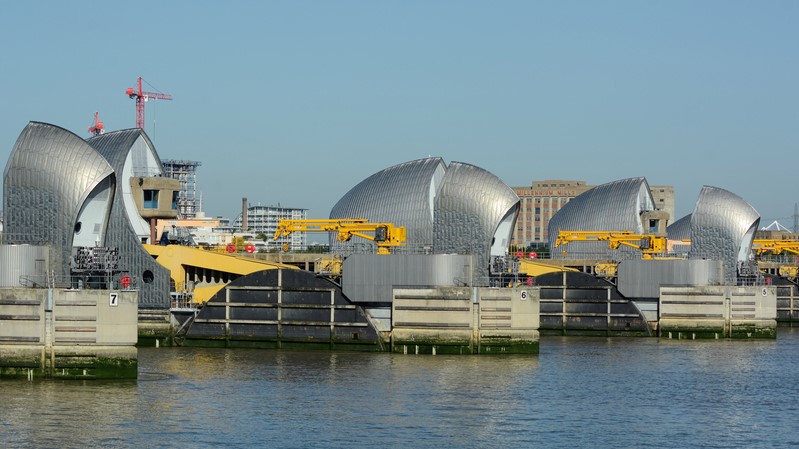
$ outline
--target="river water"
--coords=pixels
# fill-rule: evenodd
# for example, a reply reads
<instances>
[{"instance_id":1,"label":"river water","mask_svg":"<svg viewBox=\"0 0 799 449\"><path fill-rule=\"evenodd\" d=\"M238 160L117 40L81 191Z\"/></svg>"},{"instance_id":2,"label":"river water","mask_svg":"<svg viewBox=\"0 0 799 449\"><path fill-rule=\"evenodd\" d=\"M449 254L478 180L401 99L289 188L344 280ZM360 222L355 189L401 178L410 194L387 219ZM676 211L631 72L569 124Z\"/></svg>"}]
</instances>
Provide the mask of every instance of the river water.
<instances>
[{"instance_id":1,"label":"river water","mask_svg":"<svg viewBox=\"0 0 799 449\"><path fill-rule=\"evenodd\" d=\"M600 448L799 447L799 330L781 328L776 341L675 341L641 338L543 337L537 356L446 356L264 350L173 348L140 348L138 381L0 381L0 446L43 448L89 447L372 448L483 448L580 447Z\"/></svg>"}]
</instances>

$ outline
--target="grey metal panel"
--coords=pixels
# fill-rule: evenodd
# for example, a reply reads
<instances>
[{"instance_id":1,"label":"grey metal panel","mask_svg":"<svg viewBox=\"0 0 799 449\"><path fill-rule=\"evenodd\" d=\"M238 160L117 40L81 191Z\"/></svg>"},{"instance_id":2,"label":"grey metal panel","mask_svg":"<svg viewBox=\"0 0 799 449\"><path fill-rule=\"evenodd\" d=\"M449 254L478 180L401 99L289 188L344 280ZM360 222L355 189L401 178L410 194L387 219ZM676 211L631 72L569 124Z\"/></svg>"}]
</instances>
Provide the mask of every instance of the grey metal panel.
<instances>
[{"instance_id":1,"label":"grey metal panel","mask_svg":"<svg viewBox=\"0 0 799 449\"><path fill-rule=\"evenodd\" d=\"M618 267L618 290L621 294L630 299L643 298L658 298L660 285L717 285L722 284L724 280L722 262L718 260L628 260L620 263Z\"/></svg>"},{"instance_id":2,"label":"grey metal panel","mask_svg":"<svg viewBox=\"0 0 799 449\"><path fill-rule=\"evenodd\" d=\"M407 228L407 245L394 252L401 253L421 252L475 254L479 257L475 264L476 276L487 276L492 242L497 232L506 230L508 236L496 236L509 241L519 206L519 199L513 190L492 174L476 166L455 161L447 168L441 158L427 158L400 164L374 174L349 191L332 209L330 218L363 218L378 222L390 222ZM331 238L331 247L335 253L350 253L360 242L341 243ZM503 220L511 224L499 229Z\"/></svg>"},{"instance_id":3,"label":"grey metal panel","mask_svg":"<svg viewBox=\"0 0 799 449\"><path fill-rule=\"evenodd\" d=\"M674 222L667 227L667 233L668 239L675 240L690 240L691 235L691 214L685 216Z\"/></svg>"},{"instance_id":4,"label":"grey metal panel","mask_svg":"<svg viewBox=\"0 0 799 449\"><path fill-rule=\"evenodd\" d=\"M448 254L432 255L421 255L399 254L390 256L367 254L354 254L344 259L342 292L352 303L391 303L393 286L458 286L471 285L471 275L475 260L473 255L452 255Z\"/></svg>"},{"instance_id":5,"label":"grey metal panel","mask_svg":"<svg viewBox=\"0 0 799 449\"><path fill-rule=\"evenodd\" d=\"M752 206L740 197L726 190L710 186L704 186L692 214L691 225L691 249L689 255L689 259L715 259L723 261L724 267L725 281L732 284L736 283L739 264L748 263L752 258L751 246L754 234L759 224L760 216Z\"/></svg>"},{"instance_id":6,"label":"grey metal panel","mask_svg":"<svg viewBox=\"0 0 799 449\"><path fill-rule=\"evenodd\" d=\"M691 247L690 243L691 233L691 214L688 214L667 227L667 237L670 241L669 253L674 256L679 257L687 257ZM686 243L679 243L679 241L688 242Z\"/></svg>"},{"instance_id":7,"label":"grey metal panel","mask_svg":"<svg viewBox=\"0 0 799 449\"><path fill-rule=\"evenodd\" d=\"M364 218L374 222L389 222L406 228L408 247L432 247L433 239L433 205L431 191L436 190L436 179L440 179L441 175L446 168L442 158L426 158L396 165L375 173L358 184L345 194L332 208L329 218ZM347 252L347 248L358 243L354 241L343 243L331 238L331 249L335 252Z\"/></svg>"},{"instance_id":8,"label":"grey metal panel","mask_svg":"<svg viewBox=\"0 0 799 449\"><path fill-rule=\"evenodd\" d=\"M514 220L518 213L520 200L514 191L494 175L483 169L473 165L454 161L447 169L441 183L441 188L435 199L435 210L433 230L434 252L438 254L453 253L476 255L475 276L489 276L490 249L499 223L511 213ZM512 225L507 232L512 233Z\"/></svg>"},{"instance_id":9,"label":"grey metal panel","mask_svg":"<svg viewBox=\"0 0 799 449\"><path fill-rule=\"evenodd\" d=\"M117 173L121 172L131 150L134 146L140 144L145 146L156 160L158 167L158 173L142 173L135 169L131 171L137 176L154 176L163 174L163 166L152 142L144 131L139 128L133 128L124 130L116 131L89 138L87 142L107 159ZM133 164L140 167L147 164L142 161L133 161Z\"/></svg>"},{"instance_id":10,"label":"grey metal panel","mask_svg":"<svg viewBox=\"0 0 799 449\"><path fill-rule=\"evenodd\" d=\"M24 245L0 245L0 288L11 288L21 286L20 278L24 276L35 282L44 284L49 268L49 246Z\"/></svg>"},{"instance_id":11,"label":"grey metal panel","mask_svg":"<svg viewBox=\"0 0 799 449\"><path fill-rule=\"evenodd\" d=\"M30 122L23 130L15 144L4 171L4 208L5 244L48 244L52 246L50 253L50 267L57 275L66 276L70 274L70 258L75 222L82 205L94 188L109 177L115 182L113 169L105 159L81 138L63 128L40 122Z\"/></svg>"},{"instance_id":12,"label":"grey metal panel","mask_svg":"<svg viewBox=\"0 0 799 449\"><path fill-rule=\"evenodd\" d=\"M629 231L640 234L645 231L641 222L640 215L642 211L655 210L654 202L646 179L642 177L614 181L595 187L577 196L561 208L551 219L548 226L549 247L554 249L559 230L612 230ZM621 250L610 250L605 242L573 242L568 245L567 255L563 256L561 251L552 250L552 258L584 258L583 254L589 254L596 259L618 257Z\"/></svg>"},{"instance_id":13,"label":"grey metal panel","mask_svg":"<svg viewBox=\"0 0 799 449\"><path fill-rule=\"evenodd\" d=\"M140 289L139 304L140 308L168 308L170 304L170 273L167 269L155 261L151 255L143 248L135 231L131 224L131 219L141 219L141 217L128 217L124 202L123 187L129 180L120 179L117 185L107 232L106 245L119 248L119 270L128 272L139 279L144 279L146 270L152 273L152 283L140 282L136 287ZM147 162L134 160L130 162L138 167L129 171L139 176L160 174L163 172L161 163L151 141L142 129L136 128L103 134L86 140L105 157L120 176L124 171L124 164L129 160L128 156L136 146L145 146L132 153L142 159L144 153L150 153L157 161L158 173L142 173Z\"/></svg>"}]
</instances>

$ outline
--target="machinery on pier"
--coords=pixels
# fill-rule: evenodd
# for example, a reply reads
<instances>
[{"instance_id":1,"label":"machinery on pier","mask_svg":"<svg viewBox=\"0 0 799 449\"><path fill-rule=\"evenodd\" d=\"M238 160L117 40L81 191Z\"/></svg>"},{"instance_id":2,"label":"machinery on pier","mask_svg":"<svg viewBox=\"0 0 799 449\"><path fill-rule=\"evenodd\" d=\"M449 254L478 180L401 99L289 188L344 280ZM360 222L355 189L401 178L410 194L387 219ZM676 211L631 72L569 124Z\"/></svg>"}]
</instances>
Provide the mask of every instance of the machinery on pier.
<instances>
[{"instance_id":1,"label":"machinery on pier","mask_svg":"<svg viewBox=\"0 0 799 449\"><path fill-rule=\"evenodd\" d=\"M337 240L344 242L349 241L354 235L374 242L377 247L377 254L391 254L391 249L405 245L406 237L406 228L389 223L371 223L361 217L352 219L312 219L280 220L274 235L274 240L278 240L282 237L286 237L295 232L333 232L337 234Z\"/></svg>"},{"instance_id":2,"label":"machinery on pier","mask_svg":"<svg viewBox=\"0 0 799 449\"><path fill-rule=\"evenodd\" d=\"M779 255L785 253L799 255L799 241L795 240L786 240L764 239L754 239L752 247L757 255L769 254Z\"/></svg>"},{"instance_id":3,"label":"machinery on pier","mask_svg":"<svg viewBox=\"0 0 799 449\"><path fill-rule=\"evenodd\" d=\"M777 256L784 255L799 255L799 240L763 239L754 239L752 248L757 256L769 255L769 254ZM795 283L799 278L799 264L798 266L795 259L793 263L781 263L777 269L777 274L782 277L787 279ZM768 271L768 269L761 268L761 271Z\"/></svg>"},{"instance_id":4,"label":"machinery on pier","mask_svg":"<svg viewBox=\"0 0 799 449\"><path fill-rule=\"evenodd\" d=\"M617 249L622 246L633 248L641 251L643 259L649 260L661 255L665 255L667 247L667 239L653 234L637 234L630 231L565 231L561 230L556 241L555 246L566 245L573 241L606 241L610 249Z\"/></svg>"}]
</instances>

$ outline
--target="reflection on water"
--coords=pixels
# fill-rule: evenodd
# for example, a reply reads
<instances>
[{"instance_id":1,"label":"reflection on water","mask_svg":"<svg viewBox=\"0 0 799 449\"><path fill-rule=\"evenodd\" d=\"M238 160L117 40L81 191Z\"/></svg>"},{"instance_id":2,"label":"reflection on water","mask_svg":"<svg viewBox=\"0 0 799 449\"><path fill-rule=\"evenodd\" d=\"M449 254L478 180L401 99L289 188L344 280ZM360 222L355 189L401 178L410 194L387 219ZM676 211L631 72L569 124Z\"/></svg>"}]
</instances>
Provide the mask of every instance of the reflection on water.
<instances>
[{"instance_id":1,"label":"reflection on water","mask_svg":"<svg viewBox=\"0 0 799 449\"><path fill-rule=\"evenodd\" d=\"M644 338L543 338L539 356L445 356L179 348L139 349L139 381L111 382L83 381L5 381L0 384L0 435L4 447L372 447L612 447L703 447L790 446L799 444L794 422L799 415L792 399L794 373L799 372L799 331L781 328L777 341L675 341Z\"/></svg>"}]
</instances>

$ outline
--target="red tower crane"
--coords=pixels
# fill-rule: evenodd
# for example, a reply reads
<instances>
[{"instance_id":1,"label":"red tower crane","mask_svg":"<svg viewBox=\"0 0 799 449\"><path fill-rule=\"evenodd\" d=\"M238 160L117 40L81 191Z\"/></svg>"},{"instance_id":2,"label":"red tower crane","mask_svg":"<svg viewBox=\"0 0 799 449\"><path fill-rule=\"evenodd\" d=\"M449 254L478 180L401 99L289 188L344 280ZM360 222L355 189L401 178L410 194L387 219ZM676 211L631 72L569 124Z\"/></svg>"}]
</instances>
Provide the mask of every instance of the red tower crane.
<instances>
[{"instance_id":1,"label":"red tower crane","mask_svg":"<svg viewBox=\"0 0 799 449\"><path fill-rule=\"evenodd\" d=\"M99 112L95 112L94 120L94 124L87 128L92 136L97 136L103 134L105 131L103 122L99 121Z\"/></svg>"},{"instance_id":2,"label":"red tower crane","mask_svg":"<svg viewBox=\"0 0 799 449\"><path fill-rule=\"evenodd\" d=\"M132 99L136 99L136 127L139 128L144 129L144 103L151 99L172 100L172 96L168 94L152 92L147 92L142 90L142 79L139 75L137 82L137 91L133 88L128 88L125 93Z\"/></svg>"}]
</instances>

